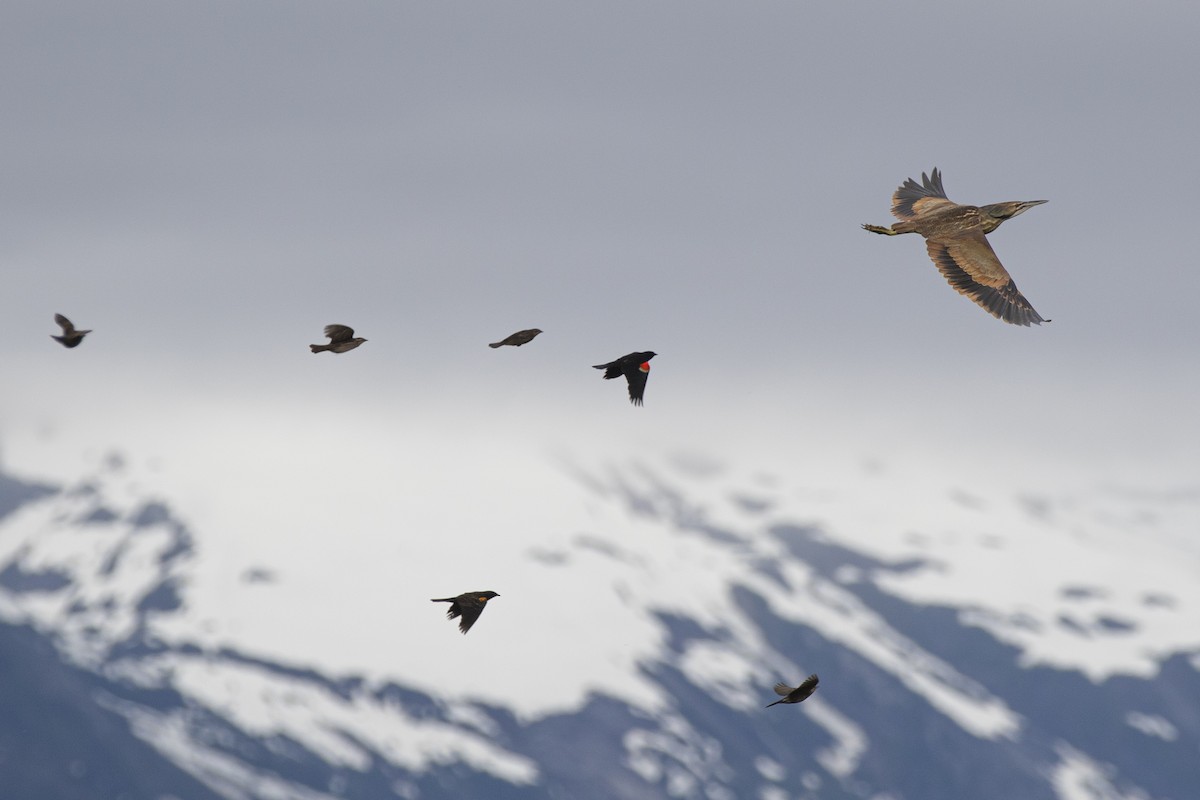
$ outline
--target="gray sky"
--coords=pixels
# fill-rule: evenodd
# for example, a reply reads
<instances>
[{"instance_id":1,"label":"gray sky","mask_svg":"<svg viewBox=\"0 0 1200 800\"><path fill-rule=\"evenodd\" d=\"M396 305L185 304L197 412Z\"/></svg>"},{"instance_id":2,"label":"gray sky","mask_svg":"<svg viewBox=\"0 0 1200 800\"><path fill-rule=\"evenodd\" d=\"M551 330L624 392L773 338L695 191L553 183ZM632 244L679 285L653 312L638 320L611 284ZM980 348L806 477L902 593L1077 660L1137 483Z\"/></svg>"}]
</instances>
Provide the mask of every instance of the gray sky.
<instances>
[{"instance_id":1,"label":"gray sky","mask_svg":"<svg viewBox=\"0 0 1200 800\"><path fill-rule=\"evenodd\" d=\"M590 435L748 458L777 444L779 431L825 449L981 464L1001 452L1006 470L1046 463L1129 477L1151 470L1193 481L1200 443L1194 226L1200 120L1200 12L1192 2L1014 2L993 14L981 3L204 3L7 3L0 12L0 254L5 286L0 298L0 447L36 429L85 446L136 441L164 449L194 419L218 416L248 449L263 418L281 409L325 427L368 422L400 445L408 428L444 426L446 443L468 458L498 427L537 443L576 445ZM951 198L963 203L1049 199L990 238L1020 288L1052 325L1021 330L996 321L945 285L916 237L882 238L859 230L861 222L888 224L891 191L937 165ZM589 366L642 348L658 351L643 410L628 407L623 387L603 383ZM327 322L352 324L369 344L341 358L306 351ZM69 352L49 340L56 311L97 332ZM547 332L522 350L489 351L484 343L531 325ZM296 433L297 464L320 464Z\"/></svg>"}]
</instances>

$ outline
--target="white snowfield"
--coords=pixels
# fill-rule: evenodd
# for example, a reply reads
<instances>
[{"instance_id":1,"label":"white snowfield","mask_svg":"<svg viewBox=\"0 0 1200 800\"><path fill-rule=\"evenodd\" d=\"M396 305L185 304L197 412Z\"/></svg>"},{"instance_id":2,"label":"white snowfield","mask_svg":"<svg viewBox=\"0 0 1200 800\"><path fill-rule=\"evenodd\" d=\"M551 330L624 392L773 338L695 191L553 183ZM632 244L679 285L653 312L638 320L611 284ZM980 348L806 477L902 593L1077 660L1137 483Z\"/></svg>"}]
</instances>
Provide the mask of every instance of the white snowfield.
<instances>
[{"instance_id":1,"label":"white snowfield","mask_svg":"<svg viewBox=\"0 0 1200 800\"><path fill-rule=\"evenodd\" d=\"M1189 537L1200 528L1200 497L1186 492L1141 492L1111 486L1067 487L1035 494L1015 482L986 493L963 490L950 476L834 462L794 469L742 470L695 457L580 462L531 448L496 450L491 458L431 459L366 448L354 470L360 481L327 481L279 461L270 481L255 483L238 463L147 469L131 464L102 466L68 480L67 491L33 503L0 522L0 570L46 577L53 589L0 592L0 617L29 622L52 636L69 659L122 680L172 688L253 736L287 736L332 763L362 769L373 754L413 770L459 760L514 784L537 782L537 765L504 747L477 704L503 705L525 721L578 709L594 694L618 698L659 721L675 719L673 700L644 668L667 663L728 707L754 713L774 698L770 686L821 670L805 652L780 652L735 599L738 592L754 594L773 614L842 644L901 682L969 734L986 739L1019 739L1023 721L1004 701L900 633L846 588L864 580L910 602L958 608L963 620L1020 649L1023 664L1046 664L1100 680L1114 674L1150 675L1163 658L1200 648L1200 551ZM834 778L851 775L869 743L862 727L820 693L798 708L836 741L819 759ZM850 568L831 575L791 554L778 529L807 525L820 539L889 566L910 560L909 568ZM499 592L469 635L463 637L432 598L487 588ZM379 695L392 684L437 697L454 725L417 719ZM160 655L112 661L108 650L133 635L140 623ZM660 614L688 619L707 634L673 653ZM1065 751L1056 783L1072 798L1090 773L1082 757ZM625 742L635 771L654 771L656 738L648 732ZM265 668L260 663L316 672L331 681L361 680L348 695ZM174 587L179 606L139 612L139 602L165 581ZM178 723L126 709L142 730L182 734ZM131 520L157 499L173 516L138 527ZM193 760L197 775L209 775L214 757Z\"/></svg>"}]
</instances>

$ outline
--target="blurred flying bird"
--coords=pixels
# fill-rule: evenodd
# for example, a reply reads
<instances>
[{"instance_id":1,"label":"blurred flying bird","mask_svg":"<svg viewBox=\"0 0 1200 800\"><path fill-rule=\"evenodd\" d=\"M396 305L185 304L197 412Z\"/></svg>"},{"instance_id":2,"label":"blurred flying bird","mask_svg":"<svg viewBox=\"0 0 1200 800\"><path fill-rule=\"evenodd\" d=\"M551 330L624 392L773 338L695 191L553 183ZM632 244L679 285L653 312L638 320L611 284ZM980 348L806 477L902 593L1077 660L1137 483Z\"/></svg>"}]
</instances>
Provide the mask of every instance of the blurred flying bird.
<instances>
[{"instance_id":1,"label":"blurred flying bird","mask_svg":"<svg viewBox=\"0 0 1200 800\"><path fill-rule=\"evenodd\" d=\"M781 696L781 699L767 705L766 709L778 704L793 704L802 702L814 693L820 680L816 674L812 674L797 687L793 688L783 683L778 683L773 687L776 694Z\"/></svg>"},{"instance_id":2,"label":"blurred flying bird","mask_svg":"<svg viewBox=\"0 0 1200 800\"><path fill-rule=\"evenodd\" d=\"M500 596L491 590L465 593L453 598L432 599L432 602L447 602L451 604L446 617L452 620L461 616L459 628L464 635L469 631L481 614L488 600Z\"/></svg>"},{"instance_id":3,"label":"blurred flying bird","mask_svg":"<svg viewBox=\"0 0 1200 800\"><path fill-rule=\"evenodd\" d=\"M51 337L63 345L64 347L71 348L77 347L91 330L77 330L69 319L61 314L55 314L54 319L57 324L62 328L62 336L51 335Z\"/></svg>"},{"instance_id":4,"label":"blurred flying bird","mask_svg":"<svg viewBox=\"0 0 1200 800\"><path fill-rule=\"evenodd\" d=\"M330 351L336 353L344 353L357 347L368 340L364 338L354 336L354 330L346 325L332 324L324 327L324 335L330 339L330 343L322 345L314 344L310 345L311 350L314 354L323 351Z\"/></svg>"},{"instance_id":5,"label":"blurred flying bird","mask_svg":"<svg viewBox=\"0 0 1200 800\"><path fill-rule=\"evenodd\" d=\"M968 297L995 317L1011 324L1026 326L1050 321L1040 316L1020 292L992 249L985 235L992 232L1005 221L1047 201L1012 201L980 206L959 205L946 198L939 169L934 168L930 177L922 173L922 185L909 178L894 193L891 211L900 221L889 227L863 224L865 230L889 236L915 232L926 238L928 253L934 264L954 289Z\"/></svg>"},{"instance_id":6,"label":"blurred flying bird","mask_svg":"<svg viewBox=\"0 0 1200 800\"><path fill-rule=\"evenodd\" d=\"M498 342L490 343L488 347L497 348L507 345L519 347L529 342L542 332L540 329L532 329L522 330L512 334Z\"/></svg>"},{"instance_id":7,"label":"blurred flying bird","mask_svg":"<svg viewBox=\"0 0 1200 800\"><path fill-rule=\"evenodd\" d=\"M612 379L623 375L627 379L630 399L633 404L639 406L643 404L643 397L650 367L648 361L654 357L656 353L648 351L631 353L618 359L602 365L594 365L595 369L605 370L604 379Z\"/></svg>"}]
</instances>

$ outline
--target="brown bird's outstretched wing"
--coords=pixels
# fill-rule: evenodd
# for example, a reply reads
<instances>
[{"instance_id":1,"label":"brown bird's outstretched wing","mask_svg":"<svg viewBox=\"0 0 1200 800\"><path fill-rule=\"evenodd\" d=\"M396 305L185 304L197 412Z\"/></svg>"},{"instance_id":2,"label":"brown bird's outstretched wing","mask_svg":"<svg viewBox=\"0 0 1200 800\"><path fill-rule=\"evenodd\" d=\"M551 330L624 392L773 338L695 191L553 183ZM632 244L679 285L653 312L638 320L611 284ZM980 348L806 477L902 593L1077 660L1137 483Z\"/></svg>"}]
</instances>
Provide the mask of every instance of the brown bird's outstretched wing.
<instances>
[{"instance_id":1,"label":"brown bird's outstretched wing","mask_svg":"<svg viewBox=\"0 0 1200 800\"><path fill-rule=\"evenodd\" d=\"M63 315L56 313L54 317L55 322L62 328L64 336L69 336L75 333L75 328L71 321Z\"/></svg>"},{"instance_id":2,"label":"brown bird's outstretched wing","mask_svg":"<svg viewBox=\"0 0 1200 800\"><path fill-rule=\"evenodd\" d=\"M347 326L338 324L331 324L324 327L324 335L330 339L332 344L349 341L354 337L354 333L353 329Z\"/></svg>"},{"instance_id":3,"label":"brown bird's outstretched wing","mask_svg":"<svg viewBox=\"0 0 1200 800\"><path fill-rule=\"evenodd\" d=\"M927 249L930 257L952 288L969 298L995 317L1011 324L1027 326L1046 321L1020 292L1009 274L1000 262L982 231L974 230L955 237L927 240Z\"/></svg>"},{"instance_id":4,"label":"brown bird's outstretched wing","mask_svg":"<svg viewBox=\"0 0 1200 800\"><path fill-rule=\"evenodd\" d=\"M956 205L945 196L940 171L935 167L932 171L932 177L922 173L922 184L919 185L909 177L894 193L892 211L893 215L900 219L912 219L929 213L934 210Z\"/></svg>"}]
</instances>

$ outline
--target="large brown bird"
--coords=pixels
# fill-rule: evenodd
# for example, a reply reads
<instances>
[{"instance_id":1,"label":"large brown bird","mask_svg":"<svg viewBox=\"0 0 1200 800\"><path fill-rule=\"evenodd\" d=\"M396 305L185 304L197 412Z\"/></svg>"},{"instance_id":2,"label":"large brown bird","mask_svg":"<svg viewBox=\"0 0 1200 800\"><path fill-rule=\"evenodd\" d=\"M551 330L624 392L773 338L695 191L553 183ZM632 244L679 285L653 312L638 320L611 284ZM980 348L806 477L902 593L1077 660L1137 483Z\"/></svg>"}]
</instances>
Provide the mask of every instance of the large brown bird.
<instances>
[{"instance_id":1,"label":"large brown bird","mask_svg":"<svg viewBox=\"0 0 1200 800\"><path fill-rule=\"evenodd\" d=\"M1026 326L1047 322L1020 292L985 237L1005 221L1047 201L1012 201L979 206L959 205L949 200L944 192L940 171L934 168L930 177L922 173L921 186L909 177L893 194L892 214L900 220L890 227L863 224L865 230L889 236L915 232L926 238L928 254L935 265L953 288L968 297L995 317L1011 324Z\"/></svg>"},{"instance_id":2,"label":"large brown bird","mask_svg":"<svg viewBox=\"0 0 1200 800\"><path fill-rule=\"evenodd\" d=\"M462 633L466 634L474 624L481 614L489 600L500 595L492 591L478 591L465 593L453 598L432 599L432 602L447 602L451 604L446 617L452 620L461 616L459 628Z\"/></svg>"},{"instance_id":3,"label":"large brown bird","mask_svg":"<svg viewBox=\"0 0 1200 800\"><path fill-rule=\"evenodd\" d=\"M321 345L315 344L310 345L311 350L314 354L323 351L330 351L336 353L344 353L357 347L367 341L365 338L355 337L353 329L347 326L338 324L331 324L324 327L324 335L330 339L330 343Z\"/></svg>"},{"instance_id":4,"label":"large brown bird","mask_svg":"<svg viewBox=\"0 0 1200 800\"><path fill-rule=\"evenodd\" d=\"M773 687L776 694L781 696L781 699L767 705L766 709L778 704L792 704L799 703L811 696L817 688L819 681L817 674L812 674L797 687L793 688L783 683L778 683Z\"/></svg>"},{"instance_id":5,"label":"large brown bird","mask_svg":"<svg viewBox=\"0 0 1200 800\"><path fill-rule=\"evenodd\" d=\"M632 353L602 365L594 365L595 369L605 370L604 379L613 379L623 375L627 380L630 399L633 404L639 406L643 404L644 393L650 367L648 361L657 355L653 351Z\"/></svg>"},{"instance_id":6,"label":"large brown bird","mask_svg":"<svg viewBox=\"0 0 1200 800\"><path fill-rule=\"evenodd\" d=\"M543 331L535 328L533 329L522 330L512 334L500 341L488 344L492 348L498 348L506 345L519 347L529 342Z\"/></svg>"},{"instance_id":7,"label":"large brown bird","mask_svg":"<svg viewBox=\"0 0 1200 800\"><path fill-rule=\"evenodd\" d=\"M91 330L77 330L69 319L61 314L55 314L54 319L57 324L62 328L62 336L51 335L51 337L67 348L73 348L78 346L86 335L92 332Z\"/></svg>"}]
</instances>

